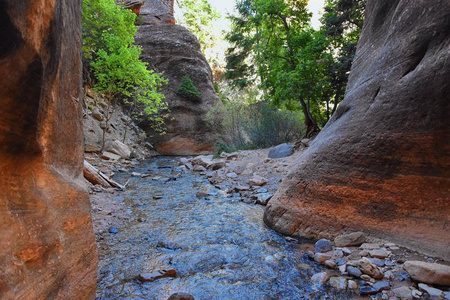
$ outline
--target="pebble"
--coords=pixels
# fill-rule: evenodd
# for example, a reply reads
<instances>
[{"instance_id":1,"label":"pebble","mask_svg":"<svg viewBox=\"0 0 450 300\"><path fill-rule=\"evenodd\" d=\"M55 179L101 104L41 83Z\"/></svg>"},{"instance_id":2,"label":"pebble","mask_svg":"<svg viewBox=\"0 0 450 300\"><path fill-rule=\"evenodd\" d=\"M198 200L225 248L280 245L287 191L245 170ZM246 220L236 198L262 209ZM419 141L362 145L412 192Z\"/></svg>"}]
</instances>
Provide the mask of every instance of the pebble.
<instances>
[{"instance_id":1,"label":"pebble","mask_svg":"<svg viewBox=\"0 0 450 300\"><path fill-rule=\"evenodd\" d=\"M333 260L326 260L324 263L324 265L331 269L334 269L336 266L336 262Z\"/></svg>"},{"instance_id":2,"label":"pebble","mask_svg":"<svg viewBox=\"0 0 450 300\"><path fill-rule=\"evenodd\" d=\"M345 258L338 258L337 260L336 258L336 263L338 266L345 265L347 261Z\"/></svg>"},{"instance_id":3,"label":"pebble","mask_svg":"<svg viewBox=\"0 0 450 300\"><path fill-rule=\"evenodd\" d=\"M354 277L359 278L362 274L361 270L355 267L351 266L347 266L347 271L349 275Z\"/></svg>"},{"instance_id":4,"label":"pebble","mask_svg":"<svg viewBox=\"0 0 450 300\"><path fill-rule=\"evenodd\" d=\"M333 287L339 290L345 290L347 287L347 279L346 279L343 277L331 277L329 280L329 284Z\"/></svg>"},{"instance_id":5,"label":"pebble","mask_svg":"<svg viewBox=\"0 0 450 300\"><path fill-rule=\"evenodd\" d=\"M365 243L361 245L360 248L363 249L369 250L378 249L380 248L380 244L370 243Z\"/></svg>"},{"instance_id":6,"label":"pebble","mask_svg":"<svg viewBox=\"0 0 450 300\"><path fill-rule=\"evenodd\" d=\"M312 251L307 251L307 254L310 259L314 259L314 252Z\"/></svg>"},{"instance_id":7,"label":"pebble","mask_svg":"<svg viewBox=\"0 0 450 300\"><path fill-rule=\"evenodd\" d=\"M329 277L328 273L324 272L319 272L321 273L314 274L311 278L311 282L315 285L322 285L326 284L329 278Z\"/></svg>"},{"instance_id":8,"label":"pebble","mask_svg":"<svg viewBox=\"0 0 450 300\"><path fill-rule=\"evenodd\" d=\"M418 286L420 290L424 291L430 295L431 300L440 300L443 295L443 291L436 288L434 288L428 285L423 283L419 283Z\"/></svg>"},{"instance_id":9,"label":"pebble","mask_svg":"<svg viewBox=\"0 0 450 300\"><path fill-rule=\"evenodd\" d=\"M323 263L331 258L331 256L327 254L321 253L315 253L314 258L314 260L320 264L324 264Z\"/></svg>"},{"instance_id":10,"label":"pebble","mask_svg":"<svg viewBox=\"0 0 450 300\"><path fill-rule=\"evenodd\" d=\"M401 286L401 287L396 288L392 290L396 297L400 298L401 299L409 299L407 300L414 298L412 297L412 293L410 289L411 288L409 288L405 286Z\"/></svg>"},{"instance_id":11,"label":"pebble","mask_svg":"<svg viewBox=\"0 0 450 300\"><path fill-rule=\"evenodd\" d=\"M234 172L230 172L232 173L228 173L225 175L229 178L236 178L238 175Z\"/></svg>"},{"instance_id":12,"label":"pebble","mask_svg":"<svg viewBox=\"0 0 450 300\"><path fill-rule=\"evenodd\" d=\"M366 238L363 232L355 232L351 233L342 235L339 236L334 239L334 242L337 247L356 246L360 246L361 244L365 242Z\"/></svg>"},{"instance_id":13,"label":"pebble","mask_svg":"<svg viewBox=\"0 0 450 300\"><path fill-rule=\"evenodd\" d=\"M366 274L376 279L380 279L383 278L383 274L380 271L377 266L372 263L368 258L361 258L358 262L358 266L362 273Z\"/></svg>"},{"instance_id":14,"label":"pebble","mask_svg":"<svg viewBox=\"0 0 450 300\"><path fill-rule=\"evenodd\" d=\"M364 257L368 256L369 252L367 250L363 250L359 252L359 255L363 257Z\"/></svg>"},{"instance_id":15,"label":"pebble","mask_svg":"<svg viewBox=\"0 0 450 300\"><path fill-rule=\"evenodd\" d=\"M322 253L326 252L334 250L333 249L333 247L330 241L326 239L320 239L315 243L314 252L318 253L318 252Z\"/></svg>"},{"instance_id":16,"label":"pebble","mask_svg":"<svg viewBox=\"0 0 450 300\"><path fill-rule=\"evenodd\" d=\"M369 255L372 257L377 258L381 258L383 259L389 256L389 252L385 249L381 248L383 249L377 249L369 251Z\"/></svg>"},{"instance_id":17,"label":"pebble","mask_svg":"<svg viewBox=\"0 0 450 300\"><path fill-rule=\"evenodd\" d=\"M376 294L377 292L377 290L370 286L363 286L359 288L360 295L369 295Z\"/></svg>"},{"instance_id":18,"label":"pebble","mask_svg":"<svg viewBox=\"0 0 450 300\"><path fill-rule=\"evenodd\" d=\"M374 287L377 291L378 292L385 290L389 290L390 288L390 282L388 281L380 281L375 283L374 282L373 289Z\"/></svg>"},{"instance_id":19,"label":"pebble","mask_svg":"<svg viewBox=\"0 0 450 300\"><path fill-rule=\"evenodd\" d=\"M119 231L117 227L111 227L108 229L109 233L113 234L117 234Z\"/></svg>"},{"instance_id":20,"label":"pebble","mask_svg":"<svg viewBox=\"0 0 450 300\"><path fill-rule=\"evenodd\" d=\"M358 286L356 282L352 280L348 280L348 286L347 284L348 289L353 289L353 290L358 288Z\"/></svg>"},{"instance_id":21,"label":"pebble","mask_svg":"<svg viewBox=\"0 0 450 300\"><path fill-rule=\"evenodd\" d=\"M346 275L347 273L346 269L347 267L345 264L344 265L340 265L338 268L339 271L341 275Z\"/></svg>"},{"instance_id":22,"label":"pebble","mask_svg":"<svg viewBox=\"0 0 450 300\"><path fill-rule=\"evenodd\" d=\"M361 279L367 282L372 282L374 281L373 278L372 278L368 275L364 274L360 276Z\"/></svg>"}]
</instances>

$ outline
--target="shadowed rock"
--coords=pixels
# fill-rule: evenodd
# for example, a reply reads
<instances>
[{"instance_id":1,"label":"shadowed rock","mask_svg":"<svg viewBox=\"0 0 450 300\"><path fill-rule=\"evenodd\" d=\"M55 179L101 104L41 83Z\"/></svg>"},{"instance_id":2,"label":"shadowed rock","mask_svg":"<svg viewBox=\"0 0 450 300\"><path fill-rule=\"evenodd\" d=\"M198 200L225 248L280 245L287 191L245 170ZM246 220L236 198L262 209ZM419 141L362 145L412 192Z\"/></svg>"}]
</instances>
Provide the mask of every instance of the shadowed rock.
<instances>
[{"instance_id":1,"label":"shadowed rock","mask_svg":"<svg viewBox=\"0 0 450 300\"><path fill-rule=\"evenodd\" d=\"M0 299L94 299L95 295L97 267L97 251L91 222L89 200L83 186L83 147L80 92L81 84L81 0L68 1L44 0L31 1L15 0L0 0L0 9L0 123Z\"/></svg>"},{"instance_id":2,"label":"shadowed rock","mask_svg":"<svg viewBox=\"0 0 450 300\"><path fill-rule=\"evenodd\" d=\"M299 158L297 163L267 207L264 219L269 226L285 234L310 238L331 237L344 230L362 230L413 248L450 259L449 245L450 185L450 119L447 114L450 109L450 20L448 13L450 6L448 1L411 1L369 0L367 4L366 19L351 73L345 98L327 125L310 146Z\"/></svg>"},{"instance_id":3,"label":"shadowed rock","mask_svg":"<svg viewBox=\"0 0 450 300\"><path fill-rule=\"evenodd\" d=\"M141 45L143 50L142 55L143 60L149 62L150 66L159 72L164 72L164 77L168 79L169 83L163 87L162 91L169 105L171 119L166 122L166 134L162 136L152 131L150 125L146 129L148 135L152 137L152 142L158 152L168 155L190 155L211 153L215 151L214 144L216 137L212 133L205 120L206 114L215 105L221 102L214 90L211 68L200 50L200 45L196 37L186 29L177 25L144 25L139 28L136 38L137 44ZM201 97L197 102L175 93L179 86L184 76L189 76L201 95Z\"/></svg>"}]
</instances>

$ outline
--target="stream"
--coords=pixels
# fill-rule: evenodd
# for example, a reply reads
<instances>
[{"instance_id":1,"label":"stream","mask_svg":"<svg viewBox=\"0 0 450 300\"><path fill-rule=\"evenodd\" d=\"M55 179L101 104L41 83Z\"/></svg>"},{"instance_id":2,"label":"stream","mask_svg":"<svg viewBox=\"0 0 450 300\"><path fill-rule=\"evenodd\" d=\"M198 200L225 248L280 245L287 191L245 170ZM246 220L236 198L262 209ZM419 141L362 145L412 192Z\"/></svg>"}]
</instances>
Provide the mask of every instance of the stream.
<instances>
[{"instance_id":1,"label":"stream","mask_svg":"<svg viewBox=\"0 0 450 300\"><path fill-rule=\"evenodd\" d=\"M156 157L146 161L132 171L151 175L145 178L131 177L131 173L120 173L115 178L122 182L130 180L126 191L119 193L124 200L130 220L124 227L119 227L117 233L107 233L98 241L99 255L99 267L97 299L166 299L173 293L182 292L192 294L196 300L211 299L290 299L351 299L351 293L339 293L331 289L313 287L310 282L311 276L323 269L303 256L298 243L286 241L285 237L266 227L262 220L263 206L242 203L237 195L229 195L211 185L206 177L179 166L179 157ZM137 279L139 274L170 269L176 269L176 278L167 277L150 282L142 282ZM197 197L197 192L203 192L209 196Z\"/></svg>"}]
</instances>

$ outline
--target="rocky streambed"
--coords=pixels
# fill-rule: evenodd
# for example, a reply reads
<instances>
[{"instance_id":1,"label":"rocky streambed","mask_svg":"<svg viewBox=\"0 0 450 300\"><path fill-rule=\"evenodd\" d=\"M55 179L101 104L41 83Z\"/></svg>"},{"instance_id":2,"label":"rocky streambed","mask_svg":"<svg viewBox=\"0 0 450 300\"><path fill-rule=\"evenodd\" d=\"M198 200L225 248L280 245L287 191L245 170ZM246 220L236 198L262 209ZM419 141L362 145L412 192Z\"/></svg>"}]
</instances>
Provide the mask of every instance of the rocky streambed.
<instances>
[{"instance_id":1,"label":"rocky streambed","mask_svg":"<svg viewBox=\"0 0 450 300\"><path fill-rule=\"evenodd\" d=\"M320 241L315 244L283 236L266 227L262 221L263 205L272 195L298 153L279 159L268 159L266 150L234 153L218 159L210 157L185 158L169 157L154 157L142 163L133 162L134 168L121 168L119 163L114 171L116 180L129 183L125 191L104 190L93 187L92 207L99 251L98 299L168 299L173 293L188 293L196 299L430 299L449 299L448 286L425 284L428 278L447 281L450 277L449 267L439 264L429 264L437 261L388 242L367 238L360 232L338 238L334 241ZM414 264L405 270L406 261L423 261L426 265ZM429 269L430 265L441 270Z\"/></svg>"}]
</instances>

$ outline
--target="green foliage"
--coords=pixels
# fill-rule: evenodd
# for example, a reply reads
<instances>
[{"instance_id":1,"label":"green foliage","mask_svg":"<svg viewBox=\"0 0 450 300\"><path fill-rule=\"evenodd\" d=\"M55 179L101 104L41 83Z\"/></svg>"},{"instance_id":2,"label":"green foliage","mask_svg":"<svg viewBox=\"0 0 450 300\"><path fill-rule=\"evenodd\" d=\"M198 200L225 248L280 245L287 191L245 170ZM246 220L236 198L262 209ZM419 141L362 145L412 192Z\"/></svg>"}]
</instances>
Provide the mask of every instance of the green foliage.
<instances>
[{"instance_id":1,"label":"green foliage","mask_svg":"<svg viewBox=\"0 0 450 300\"><path fill-rule=\"evenodd\" d=\"M218 38L214 33L212 29L212 25L214 21L220 18L220 13L213 8L211 6L208 0L180 0L178 2L183 12L183 19L179 23L193 33L198 39L200 43L202 52L205 53L206 50L213 48L217 44Z\"/></svg>"},{"instance_id":2,"label":"green foliage","mask_svg":"<svg viewBox=\"0 0 450 300\"><path fill-rule=\"evenodd\" d=\"M167 105L163 100L165 96L158 92L158 88L167 81L159 74L147 69L148 65L139 59L141 49L134 44L134 36L137 29L134 23L136 16L130 11L116 5L113 0L83 0L83 56L90 66L95 79L93 89L105 94L110 101L117 97L122 97L126 103L138 103L144 106L143 112L161 124L157 111L166 109Z\"/></svg>"},{"instance_id":3,"label":"green foliage","mask_svg":"<svg viewBox=\"0 0 450 300\"><path fill-rule=\"evenodd\" d=\"M293 110L299 109L303 112L307 136L327 122L338 103L342 99L350 65L353 58L351 54L354 48L352 44L359 38L359 32L349 25L334 35L330 35L331 30L315 30L310 27L310 15L306 8L308 0L240 0L237 4L238 16L231 17L232 25L231 31L226 37L232 46L227 50L227 72L225 77L230 80L233 86L240 88L258 84L263 91L266 98L270 98L278 107ZM338 2L346 3L338 7L348 10L354 9L353 4L362 2L355 0L328 0L327 4L331 7ZM351 13L345 13L346 17L341 19L341 24L351 24L345 21L351 17ZM330 8L332 12L336 8ZM325 27L330 25L326 23Z\"/></svg>"},{"instance_id":4,"label":"green foliage","mask_svg":"<svg viewBox=\"0 0 450 300\"><path fill-rule=\"evenodd\" d=\"M252 104L236 101L225 101L224 105L218 105L208 113L207 119L212 129L224 138L216 142L216 147L219 152L223 151L230 152L237 150L242 150L260 148L265 148L298 139L304 130L302 123L303 121L299 113L278 109L265 102L254 103Z\"/></svg>"},{"instance_id":5,"label":"green foliage","mask_svg":"<svg viewBox=\"0 0 450 300\"><path fill-rule=\"evenodd\" d=\"M186 75L187 76L183 76L182 80L177 90L176 89L176 93L194 102L199 102L201 99L201 94L196 87L190 77Z\"/></svg>"}]
</instances>

